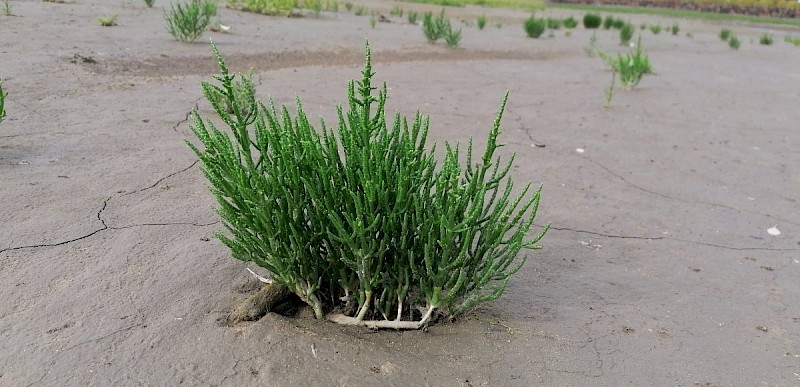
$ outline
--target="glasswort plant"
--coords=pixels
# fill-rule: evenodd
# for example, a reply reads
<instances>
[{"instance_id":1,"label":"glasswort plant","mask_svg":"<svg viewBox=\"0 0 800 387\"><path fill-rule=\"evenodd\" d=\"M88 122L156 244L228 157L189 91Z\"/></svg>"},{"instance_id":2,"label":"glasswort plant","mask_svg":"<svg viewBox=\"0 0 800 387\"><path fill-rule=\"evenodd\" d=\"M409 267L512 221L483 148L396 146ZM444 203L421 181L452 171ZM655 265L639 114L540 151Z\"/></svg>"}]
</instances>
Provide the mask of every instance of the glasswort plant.
<instances>
[{"instance_id":1,"label":"glasswort plant","mask_svg":"<svg viewBox=\"0 0 800 387\"><path fill-rule=\"evenodd\" d=\"M216 4L210 5L215 0L191 0L189 3L183 4L172 5L170 11L164 11L164 15L167 30L176 40L186 42L192 42L201 36L209 24L212 16L211 12L216 13Z\"/></svg>"},{"instance_id":2,"label":"glasswort plant","mask_svg":"<svg viewBox=\"0 0 800 387\"><path fill-rule=\"evenodd\" d=\"M441 164L426 144L430 119L418 113L410 120L396 112L390 125L385 112L388 86L374 87L370 50L367 44L361 81L349 81L346 109L339 105L337 131L320 122L321 130L311 125L298 98L294 114L284 106L277 109L271 99L264 104L252 98L243 104L235 99L232 76L217 49L213 47L222 74L215 77L219 84L202 83L205 96L221 92L234 111L228 114L226 103L210 101L227 130L221 130L194 111L192 129L203 148L187 143L200 159L227 233L216 235L237 259L254 263L270 271L275 282L288 288L312 307L317 318L327 317L334 322L375 328L418 329L440 317L453 318L502 295L511 276L519 270L527 258L517 256L522 249L536 249L549 226L531 235L541 193L529 183L513 196L514 183L509 174L515 157L502 162L496 154L501 120L507 98L503 98L482 155L474 161L471 142L465 147L446 143Z\"/></svg>"}]
</instances>

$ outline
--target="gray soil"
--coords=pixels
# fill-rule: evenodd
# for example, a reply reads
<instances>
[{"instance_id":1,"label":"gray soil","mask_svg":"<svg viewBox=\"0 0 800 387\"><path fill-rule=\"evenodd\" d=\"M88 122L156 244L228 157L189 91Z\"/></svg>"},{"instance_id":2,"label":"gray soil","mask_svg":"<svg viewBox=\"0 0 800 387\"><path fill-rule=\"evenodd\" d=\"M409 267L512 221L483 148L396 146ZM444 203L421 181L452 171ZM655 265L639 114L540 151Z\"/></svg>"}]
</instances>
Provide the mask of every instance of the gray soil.
<instances>
[{"instance_id":1,"label":"gray soil","mask_svg":"<svg viewBox=\"0 0 800 387\"><path fill-rule=\"evenodd\" d=\"M612 77L602 62L583 53L592 33L582 28L535 41L522 32L523 11L485 10L491 22L485 31L465 25L461 50L426 44L420 29L399 19L370 28L369 17L345 13L286 19L219 9L229 33L208 32L195 44L175 43L163 28L161 1L151 10L138 1L78 0L74 2L11 1L16 16L0 16L0 78L6 80L8 118L0 128L0 385L405 385L800 386L800 72L800 49L783 42L783 35L800 31L777 30L774 46L757 45L764 27L679 20L681 36L645 31L643 40L656 71L631 92L618 91L609 110L603 107L603 92ZM221 229L207 185L185 140L192 137L185 117L195 107L209 114L198 85L215 71L207 38L215 40L234 71L255 70L260 95L290 104L300 95L310 116L334 117L334 104L344 103L346 80L358 77L364 38L371 40L377 80L389 82L389 109L411 114L417 107L432 118L430 141L484 141L503 93L511 91L503 126L504 155L517 152L515 179L545 185L538 224L553 223L540 251L532 252L502 298L455 322L432 326L428 331L379 331L270 314L259 320L230 325L224 322L236 304L257 291L259 282L220 244L211 234ZM721 27L733 28L743 43L735 52L715 36ZM599 49L621 51L615 32L597 31ZM119 27L100 27L96 17L118 13ZM670 25L677 20L631 15L631 21ZM472 20L481 8L449 9L451 15ZM399 2L363 3L384 13ZM403 3L404 9L438 9ZM782 233L774 237L766 231L774 226Z\"/></svg>"}]
</instances>

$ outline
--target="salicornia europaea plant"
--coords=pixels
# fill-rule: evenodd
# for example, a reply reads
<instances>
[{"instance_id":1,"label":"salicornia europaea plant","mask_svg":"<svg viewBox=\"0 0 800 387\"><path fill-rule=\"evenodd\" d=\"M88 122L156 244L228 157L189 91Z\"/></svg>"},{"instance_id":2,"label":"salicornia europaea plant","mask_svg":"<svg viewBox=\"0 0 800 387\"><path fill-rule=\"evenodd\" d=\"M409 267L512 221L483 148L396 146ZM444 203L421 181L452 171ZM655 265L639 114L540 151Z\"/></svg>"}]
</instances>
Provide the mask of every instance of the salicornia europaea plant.
<instances>
[{"instance_id":1,"label":"salicornia europaea plant","mask_svg":"<svg viewBox=\"0 0 800 387\"><path fill-rule=\"evenodd\" d=\"M223 130L194 112L192 129L204 147L188 144L202 161L202 169L220 206L217 210L228 233L217 235L237 259L253 262L270 271L274 281L287 287L312 307L317 318L327 317L338 323L383 328L418 329L438 317L456 317L482 303L496 299L503 293L511 275L520 269L526 258L517 254L523 249L536 249L548 226L531 235L541 191L528 184L512 196L513 182L509 175L514 156L503 163L495 153L499 146L500 122L507 98L503 98L482 157L473 161L471 140L466 148L446 143L442 164L437 163L434 150L426 147L429 119L418 112L411 121L396 112L390 123L385 113L388 87L374 87L369 45L361 81L349 81L347 108L337 107L338 124L334 130L321 122L319 130L311 124L298 98L295 114L285 107L276 108L272 101L258 102L251 93L246 101L237 98L234 79L214 46L222 74L215 77L219 84L203 83L204 93L228 130Z\"/></svg>"}]
</instances>

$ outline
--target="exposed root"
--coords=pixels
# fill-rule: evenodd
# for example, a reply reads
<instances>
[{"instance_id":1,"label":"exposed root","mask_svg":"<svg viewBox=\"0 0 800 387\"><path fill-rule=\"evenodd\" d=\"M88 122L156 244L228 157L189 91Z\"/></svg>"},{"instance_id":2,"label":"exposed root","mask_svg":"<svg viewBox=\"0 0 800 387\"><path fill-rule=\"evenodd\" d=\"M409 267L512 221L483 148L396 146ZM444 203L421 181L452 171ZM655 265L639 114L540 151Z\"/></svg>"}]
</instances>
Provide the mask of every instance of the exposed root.
<instances>
[{"instance_id":1,"label":"exposed root","mask_svg":"<svg viewBox=\"0 0 800 387\"><path fill-rule=\"evenodd\" d=\"M424 316L418 321L383 320L362 320L360 316L352 317L341 314L333 314L328 316L328 319L333 322L344 325L357 326L364 326L373 329L419 329L425 326L430 320L435 307L429 306Z\"/></svg>"},{"instance_id":2,"label":"exposed root","mask_svg":"<svg viewBox=\"0 0 800 387\"><path fill-rule=\"evenodd\" d=\"M243 321L253 321L259 319L268 313L280 304L286 301L289 296L293 294L286 286L274 283L263 286L258 293L244 300L232 311L228 317L228 323L233 324Z\"/></svg>"}]
</instances>

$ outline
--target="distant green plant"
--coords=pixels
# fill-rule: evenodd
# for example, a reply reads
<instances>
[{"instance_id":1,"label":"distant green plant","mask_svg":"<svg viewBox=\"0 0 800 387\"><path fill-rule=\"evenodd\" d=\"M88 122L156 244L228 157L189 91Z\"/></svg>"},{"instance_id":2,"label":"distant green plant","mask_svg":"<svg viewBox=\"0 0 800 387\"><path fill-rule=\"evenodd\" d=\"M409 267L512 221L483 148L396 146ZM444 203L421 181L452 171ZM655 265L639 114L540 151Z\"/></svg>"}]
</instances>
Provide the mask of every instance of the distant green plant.
<instances>
[{"instance_id":1,"label":"distant green plant","mask_svg":"<svg viewBox=\"0 0 800 387\"><path fill-rule=\"evenodd\" d=\"M640 30L644 30L648 28L647 24L644 24L644 23L640 25Z\"/></svg>"},{"instance_id":2,"label":"distant green plant","mask_svg":"<svg viewBox=\"0 0 800 387\"><path fill-rule=\"evenodd\" d=\"M662 27L659 25L651 25L649 28L651 32L655 35L659 35L662 30Z\"/></svg>"},{"instance_id":3,"label":"distant green plant","mask_svg":"<svg viewBox=\"0 0 800 387\"><path fill-rule=\"evenodd\" d=\"M484 14L477 16L476 23L476 24L479 30L483 30L485 28L487 21L485 14Z\"/></svg>"},{"instance_id":4,"label":"distant green plant","mask_svg":"<svg viewBox=\"0 0 800 387\"><path fill-rule=\"evenodd\" d=\"M607 30L611 28L612 27L614 23L614 18L608 14L603 21L603 28Z\"/></svg>"},{"instance_id":5,"label":"distant green plant","mask_svg":"<svg viewBox=\"0 0 800 387\"><path fill-rule=\"evenodd\" d=\"M416 25L419 16L418 12L414 11L409 11L407 14L407 20L409 24L411 24Z\"/></svg>"},{"instance_id":6,"label":"distant green plant","mask_svg":"<svg viewBox=\"0 0 800 387\"><path fill-rule=\"evenodd\" d=\"M456 30L451 27L445 32L444 37L445 42L448 47L452 48L456 48L459 46L461 39L461 29Z\"/></svg>"},{"instance_id":7,"label":"distant green plant","mask_svg":"<svg viewBox=\"0 0 800 387\"><path fill-rule=\"evenodd\" d=\"M615 87L617 71L612 69L612 74L611 81L608 87L604 90L605 102L604 107L608 109L611 107L613 98L615 94Z\"/></svg>"},{"instance_id":8,"label":"distant green plant","mask_svg":"<svg viewBox=\"0 0 800 387\"><path fill-rule=\"evenodd\" d=\"M572 29L577 27L578 23L576 19L571 16L563 20L563 24L565 28Z\"/></svg>"},{"instance_id":9,"label":"distant green plant","mask_svg":"<svg viewBox=\"0 0 800 387\"><path fill-rule=\"evenodd\" d=\"M323 8L323 4L322 0L298 0L295 5L297 8L309 10L313 15L317 17L321 16Z\"/></svg>"},{"instance_id":10,"label":"distant green plant","mask_svg":"<svg viewBox=\"0 0 800 387\"><path fill-rule=\"evenodd\" d=\"M369 45L361 80L348 83L348 110L337 107L338 123L332 131L322 121L320 130L312 126L298 98L295 108L277 107L272 103L251 102L246 116L232 92L234 76L230 74L219 51L214 47L221 74L214 77L220 84L202 83L205 96L219 91L234 108L234 114L227 113L225 103L211 102L219 120L205 119L193 111L191 129L201 144L187 143L199 159L219 207L217 211L227 232L216 234L234 258L259 265L269 271L275 286L284 286L313 308L315 316L341 324L394 329L419 329L437 320L455 318L502 295L512 275L519 271L527 258L518 256L523 249L536 250L549 225L532 234L541 193L529 183L517 190L510 175L515 156L502 163L496 154L501 120L508 96L502 100L482 156L474 161L472 141L466 146L445 144L441 163L436 163L437 152L426 145L430 119L418 113L411 121L397 112L391 125L385 111L388 87L375 88ZM213 123L221 120L226 128L220 129Z\"/></svg>"},{"instance_id":11,"label":"distant green plant","mask_svg":"<svg viewBox=\"0 0 800 387\"><path fill-rule=\"evenodd\" d=\"M612 22L612 27L615 29L619 30L627 24L623 19L619 18L615 18Z\"/></svg>"},{"instance_id":12,"label":"distant green plant","mask_svg":"<svg viewBox=\"0 0 800 387\"><path fill-rule=\"evenodd\" d=\"M761 35L759 39L759 43L762 45L772 45L774 41L773 36L769 34L766 33Z\"/></svg>"},{"instance_id":13,"label":"distant green plant","mask_svg":"<svg viewBox=\"0 0 800 387\"><path fill-rule=\"evenodd\" d=\"M4 81L0 80L0 123L4 120L6 116L6 112L4 108L5 98L7 97L8 93L4 91L2 87L3 82Z\"/></svg>"},{"instance_id":14,"label":"distant green plant","mask_svg":"<svg viewBox=\"0 0 800 387\"><path fill-rule=\"evenodd\" d=\"M671 34L675 36L679 34L680 28L678 24L673 24L670 28L670 30Z\"/></svg>"},{"instance_id":15,"label":"distant green plant","mask_svg":"<svg viewBox=\"0 0 800 387\"><path fill-rule=\"evenodd\" d=\"M97 19L100 25L105 27L116 26L117 26L117 20L118 14L102 17L98 17Z\"/></svg>"},{"instance_id":16,"label":"distant green plant","mask_svg":"<svg viewBox=\"0 0 800 387\"><path fill-rule=\"evenodd\" d=\"M633 25L629 24L625 24L619 31L619 37L621 46L622 45L626 45L630 42L633 37L634 32L634 28Z\"/></svg>"},{"instance_id":17,"label":"distant green plant","mask_svg":"<svg viewBox=\"0 0 800 387\"><path fill-rule=\"evenodd\" d=\"M395 16L402 18L404 14L404 12L403 8L399 6L394 6L390 11L390 15Z\"/></svg>"},{"instance_id":18,"label":"distant green plant","mask_svg":"<svg viewBox=\"0 0 800 387\"><path fill-rule=\"evenodd\" d=\"M722 29L719 34L720 39L724 41L728 41L732 33L729 29Z\"/></svg>"},{"instance_id":19,"label":"distant green plant","mask_svg":"<svg viewBox=\"0 0 800 387\"><path fill-rule=\"evenodd\" d=\"M339 12L339 8L340 6L339 2L335 0L330 0L332 1L326 1L325 5L325 9L326 11L335 13Z\"/></svg>"},{"instance_id":20,"label":"distant green plant","mask_svg":"<svg viewBox=\"0 0 800 387\"><path fill-rule=\"evenodd\" d=\"M795 38L791 36L785 36L784 39L785 42L790 43L797 47L800 47L800 38Z\"/></svg>"},{"instance_id":21,"label":"distant green plant","mask_svg":"<svg viewBox=\"0 0 800 387\"><path fill-rule=\"evenodd\" d=\"M353 4L350 2L345 2L345 8L348 12L352 10L353 8Z\"/></svg>"},{"instance_id":22,"label":"distant green plant","mask_svg":"<svg viewBox=\"0 0 800 387\"><path fill-rule=\"evenodd\" d=\"M547 18L543 20L545 20L547 28L555 30L559 29L562 25L563 21L559 19L551 18Z\"/></svg>"},{"instance_id":23,"label":"distant green plant","mask_svg":"<svg viewBox=\"0 0 800 387\"><path fill-rule=\"evenodd\" d=\"M616 57L603 52L598 51L598 56L610 67L612 71L618 73L620 82L624 90L631 90L640 82L644 75L652 73L652 67L650 63L648 55L644 51L640 38L632 50L627 54L617 54Z\"/></svg>"},{"instance_id":24,"label":"distant green plant","mask_svg":"<svg viewBox=\"0 0 800 387\"><path fill-rule=\"evenodd\" d=\"M694 37L693 33L689 32L687 32L686 35L687 38L692 38Z\"/></svg>"},{"instance_id":25,"label":"distant green plant","mask_svg":"<svg viewBox=\"0 0 800 387\"><path fill-rule=\"evenodd\" d=\"M12 11L12 5L11 5L9 0L3 0L4 15L7 16L12 16L14 15Z\"/></svg>"},{"instance_id":26,"label":"distant green plant","mask_svg":"<svg viewBox=\"0 0 800 387\"><path fill-rule=\"evenodd\" d=\"M155 0L144 0L145 3L148 8L152 8Z\"/></svg>"},{"instance_id":27,"label":"distant green plant","mask_svg":"<svg viewBox=\"0 0 800 387\"><path fill-rule=\"evenodd\" d=\"M367 13L367 9L366 8L362 6L357 6L359 7L355 8L354 14L357 16L361 16Z\"/></svg>"},{"instance_id":28,"label":"distant green plant","mask_svg":"<svg viewBox=\"0 0 800 387\"><path fill-rule=\"evenodd\" d=\"M369 22L372 29L374 29L376 25L377 21L377 19L375 15L371 15Z\"/></svg>"},{"instance_id":29,"label":"distant green plant","mask_svg":"<svg viewBox=\"0 0 800 387\"><path fill-rule=\"evenodd\" d=\"M584 52L588 55L586 56L592 57L596 56L598 52L597 45L597 41L596 30L590 38L588 45L584 48Z\"/></svg>"},{"instance_id":30,"label":"distant green plant","mask_svg":"<svg viewBox=\"0 0 800 387\"><path fill-rule=\"evenodd\" d=\"M183 5L179 4L171 6L171 11L164 11L164 17L166 21L166 27L168 31L176 40L186 42L192 42L201 36L208 26L213 15L210 13L212 9L216 14L216 4L212 7L206 4L215 0L193 0Z\"/></svg>"},{"instance_id":31,"label":"distant green plant","mask_svg":"<svg viewBox=\"0 0 800 387\"><path fill-rule=\"evenodd\" d=\"M423 32L428 42L432 44L445 37L452 32L452 26L450 20L445 15L444 9L443 8L438 17L434 18L432 12L426 12L423 16Z\"/></svg>"},{"instance_id":32,"label":"distant green plant","mask_svg":"<svg viewBox=\"0 0 800 387\"><path fill-rule=\"evenodd\" d=\"M603 20L601 16L596 14L590 13L586 13L583 18L583 22L584 28L589 29L598 29L601 25Z\"/></svg>"},{"instance_id":33,"label":"distant green plant","mask_svg":"<svg viewBox=\"0 0 800 387\"><path fill-rule=\"evenodd\" d=\"M731 49L738 50L740 47L741 43L737 36L733 34L731 34L728 39L728 44Z\"/></svg>"},{"instance_id":34,"label":"distant green plant","mask_svg":"<svg viewBox=\"0 0 800 387\"><path fill-rule=\"evenodd\" d=\"M525 21L523 25L527 35L531 38L538 38L545 32L547 24L544 19L537 19L533 15Z\"/></svg>"},{"instance_id":35,"label":"distant green plant","mask_svg":"<svg viewBox=\"0 0 800 387\"><path fill-rule=\"evenodd\" d=\"M290 16L296 5L296 0L228 0L227 3L228 8L267 15L273 15Z\"/></svg>"}]
</instances>

